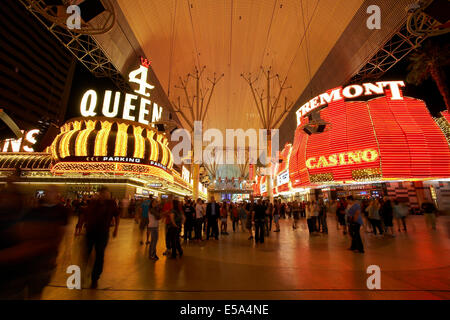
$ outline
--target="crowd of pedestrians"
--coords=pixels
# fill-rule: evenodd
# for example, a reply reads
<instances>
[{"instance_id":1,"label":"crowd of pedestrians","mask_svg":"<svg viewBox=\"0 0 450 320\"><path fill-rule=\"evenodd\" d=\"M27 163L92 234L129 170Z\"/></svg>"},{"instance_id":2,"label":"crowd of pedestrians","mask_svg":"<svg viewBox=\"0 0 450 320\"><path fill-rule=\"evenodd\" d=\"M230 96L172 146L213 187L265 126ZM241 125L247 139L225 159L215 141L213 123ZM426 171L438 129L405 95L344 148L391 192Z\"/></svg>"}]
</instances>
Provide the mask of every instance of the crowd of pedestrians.
<instances>
[{"instance_id":1,"label":"crowd of pedestrians","mask_svg":"<svg viewBox=\"0 0 450 320\"><path fill-rule=\"evenodd\" d=\"M143 199L114 199L106 187L101 188L96 194L73 200L62 199L54 188L48 188L44 197L33 204L27 204L20 200L21 195L15 190L13 185L8 184L0 200L0 207L2 214L0 239L2 239L0 266L2 271L12 276L1 284L8 293L17 292L14 297L33 294L36 298L48 282L56 264L57 249L64 233L64 228L71 213L78 218L75 228L75 236L85 235L85 264L94 249L95 259L91 277L91 287L96 289L103 269L105 251L111 234L113 238L117 236L121 217L135 219L140 231L137 245L145 245L150 259L154 261L158 261L157 248L161 226L165 231L165 250L162 254L172 259L182 258L184 244L189 242L214 241L237 232L248 233L248 240L261 245L271 234L280 232L280 220L292 221L287 224L294 231L298 228L301 220L306 222L307 230L311 236L328 235L328 218L336 218L337 230L351 237L350 250L364 254L364 247L360 232L371 234L377 237L395 237L396 232L407 232L409 208L405 203L397 200L392 201L389 197L357 200L350 196L336 200L327 201L320 200L283 202L277 199L272 202L260 199L255 201L252 197L247 201L236 203L226 201L219 203L212 196L207 204L201 199L192 200L186 197L182 202L171 195L163 199L150 196ZM430 229L436 229L436 208L432 202L425 202L420 206ZM31 272L32 267L40 272Z\"/></svg>"}]
</instances>

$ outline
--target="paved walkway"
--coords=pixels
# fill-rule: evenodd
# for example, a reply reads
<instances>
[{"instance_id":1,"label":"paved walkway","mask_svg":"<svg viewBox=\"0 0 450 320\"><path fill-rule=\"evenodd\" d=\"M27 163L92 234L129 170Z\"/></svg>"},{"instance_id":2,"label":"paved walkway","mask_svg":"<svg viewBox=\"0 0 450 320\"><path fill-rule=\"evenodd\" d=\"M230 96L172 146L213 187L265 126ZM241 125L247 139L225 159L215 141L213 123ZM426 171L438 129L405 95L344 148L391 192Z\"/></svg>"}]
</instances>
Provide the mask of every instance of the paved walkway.
<instances>
[{"instance_id":1,"label":"paved walkway","mask_svg":"<svg viewBox=\"0 0 450 320\"><path fill-rule=\"evenodd\" d=\"M218 241L214 240L184 244L184 257L176 260L166 259L162 254L165 245L164 236L161 232L158 247L159 262L153 262L148 259L145 245L139 245L139 228L132 219L122 219L118 237L110 240L106 253L104 270L97 289L70 290L66 288L66 266L81 263L79 252L83 245L83 237L74 238L72 224L62 244L56 272L50 285L44 290L43 299L450 299L450 217L438 217L438 230L426 230L424 217L415 216L408 219L408 234L400 233L394 238L378 238L369 233L362 234L366 253L360 254L348 251L350 239L337 230L334 217L328 219L329 235L309 236L305 220L301 220L297 230L292 229L290 220L281 220L281 233L272 233L265 243L256 245L247 239L249 234L241 231L224 236ZM381 268L381 290L367 290L367 267L374 264ZM89 287L89 272L84 272L84 287ZM92 261L86 268L92 268Z\"/></svg>"}]
</instances>

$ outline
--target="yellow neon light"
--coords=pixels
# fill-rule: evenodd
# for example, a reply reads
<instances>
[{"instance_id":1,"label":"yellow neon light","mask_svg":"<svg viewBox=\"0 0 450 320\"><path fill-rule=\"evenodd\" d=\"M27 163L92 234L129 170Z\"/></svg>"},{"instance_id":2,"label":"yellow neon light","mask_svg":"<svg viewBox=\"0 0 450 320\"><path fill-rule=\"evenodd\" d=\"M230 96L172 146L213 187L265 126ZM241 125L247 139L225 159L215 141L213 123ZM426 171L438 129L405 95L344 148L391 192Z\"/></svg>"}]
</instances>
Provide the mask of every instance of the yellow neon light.
<instances>
[{"instance_id":1,"label":"yellow neon light","mask_svg":"<svg viewBox=\"0 0 450 320\"><path fill-rule=\"evenodd\" d=\"M144 158L145 142L145 140L143 136L142 135L144 128L139 126L134 126L135 147L135 148L133 157L138 158Z\"/></svg>"},{"instance_id":2,"label":"yellow neon light","mask_svg":"<svg viewBox=\"0 0 450 320\"><path fill-rule=\"evenodd\" d=\"M123 157L126 156L127 152L127 147L128 137L127 130L129 125L125 123L119 123L118 126L118 130L116 134L116 140L114 156L121 156Z\"/></svg>"},{"instance_id":3,"label":"yellow neon light","mask_svg":"<svg viewBox=\"0 0 450 320\"><path fill-rule=\"evenodd\" d=\"M78 135L76 139L75 146L75 155L78 156L87 156L87 140L89 135L95 128L96 122L98 121L89 120L87 121L86 122L86 129L82 130Z\"/></svg>"},{"instance_id":4,"label":"yellow neon light","mask_svg":"<svg viewBox=\"0 0 450 320\"><path fill-rule=\"evenodd\" d=\"M110 131L113 123L108 121L101 121L102 129L98 132L95 140L94 155L95 156L107 156L107 144Z\"/></svg>"},{"instance_id":5,"label":"yellow neon light","mask_svg":"<svg viewBox=\"0 0 450 320\"><path fill-rule=\"evenodd\" d=\"M147 136L150 142L151 148L150 156L150 160L155 161L159 160L158 159L159 153L158 145L156 141L154 139L155 132L152 130L147 130Z\"/></svg>"},{"instance_id":6,"label":"yellow neon light","mask_svg":"<svg viewBox=\"0 0 450 320\"><path fill-rule=\"evenodd\" d=\"M69 143L71 138L75 133L81 129L81 122L76 120L73 124L74 128L72 131L65 132L60 142L59 148L59 152L61 156L61 158L64 158L70 156L70 151L69 149L70 143Z\"/></svg>"}]
</instances>

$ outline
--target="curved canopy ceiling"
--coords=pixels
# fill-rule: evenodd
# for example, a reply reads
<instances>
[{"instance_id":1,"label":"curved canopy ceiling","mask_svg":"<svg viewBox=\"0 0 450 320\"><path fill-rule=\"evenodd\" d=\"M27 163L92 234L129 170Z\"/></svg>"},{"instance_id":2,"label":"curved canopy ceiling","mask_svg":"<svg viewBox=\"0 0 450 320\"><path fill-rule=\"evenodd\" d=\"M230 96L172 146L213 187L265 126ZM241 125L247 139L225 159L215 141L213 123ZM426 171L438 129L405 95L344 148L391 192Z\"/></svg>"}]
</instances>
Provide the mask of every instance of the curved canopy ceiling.
<instances>
[{"instance_id":1,"label":"curved canopy ceiling","mask_svg":"<svg viewBox=\"0 0 450 320\"><path fill-rule=\"evenodd\" d=\"M291 86L280 100L279 114L284 106L284 95L291 102L295 102L326 57L364 0L194 0L118 0L121 9L143 50L152 63L153 69L171 101L176 101L178 96L184 98L184 92L176 88L180 83L179 77L184 78L197 67L206 66L203 81L204 86L208 85L207 77L211 78L214 72L225 75L217 85L203 127L223 129L229 128L258 128L262 126L248 83L240 75L250 72L254 75L261 75L255 87L266 90L267 82L262 80L261 67L272 68L273 74L279 74L282 79L287 76L286 85ZM279 83L273 82L271 92L275 99ZM194 95L195 91L192 85L189 89L189 95Z\"/></svg>"}]
</instances>

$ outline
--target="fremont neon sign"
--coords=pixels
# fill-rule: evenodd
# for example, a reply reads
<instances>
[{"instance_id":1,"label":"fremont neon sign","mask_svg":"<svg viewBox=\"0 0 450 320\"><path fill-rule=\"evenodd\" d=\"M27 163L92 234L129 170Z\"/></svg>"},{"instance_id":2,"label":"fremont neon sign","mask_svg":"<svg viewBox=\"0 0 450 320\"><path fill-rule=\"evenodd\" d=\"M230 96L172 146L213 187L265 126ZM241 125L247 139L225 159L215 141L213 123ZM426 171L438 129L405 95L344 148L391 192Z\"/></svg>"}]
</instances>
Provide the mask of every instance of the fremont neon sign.
<instances>
[{"instance_id":1,"label":"fremont neon sign","mask_svg":"<svg viewBox=\"0 0 450 320\"><path fill-rule=\"evenodd\" d=\"M355 164L375 162L379 158L379 154L376 150L372 149L366 149L362 150L332 154L328 156L312 157L307 159L305 164L308 169L326 168L329 167L349 165Z\"/></svg>"},{"instance_id":2,"label":"fremont neon sign","mask_svg":"<svg viewBox=\"0 0 450 320\"><path fill-rule=\"evenodd\" d=\"M319 95L315 97L300 107L296 112L297 126L301 125L304 117L305 116L314 110L333 102L346 99L353 99L362 96L376 95L385 93L385 89L389 89L391 92L391 100L403 100L403 96L400 87L404 87L405 83L402 81L380 81L382 82L370 83L364 83L360 85L355 84L344 87L340 87Z\"/></svg>"},{"instance_id":3,"label":"fremont neon sign","mask_svg":"<svg viewBox=\"0 0 450 320\"><path fill-rule=\"evenodd\" d=\"M93 117L97 116L97 112L101 112L103 116L111 118L120 117L125 120L136 121L148 126L150 122L156 122L160 120L163 108L144 97L151 97L148 91L155 88L147 82L148 68L151 62L146 59L141 58L141 64L139 68L129 73L129 82L139 84L139 90L134 90L137 95L127 93L125 96L121 113L119 116L119 107L121 99L121 92L114 92L114 101L111 108L113 92L109 90L106 90L103 97L103 102L101 110L96 111L97 107L98 96L96 91L91 89L85 92L82 98L80 106L80 112L83 117Z\"/></svg>"}]
</instances>

